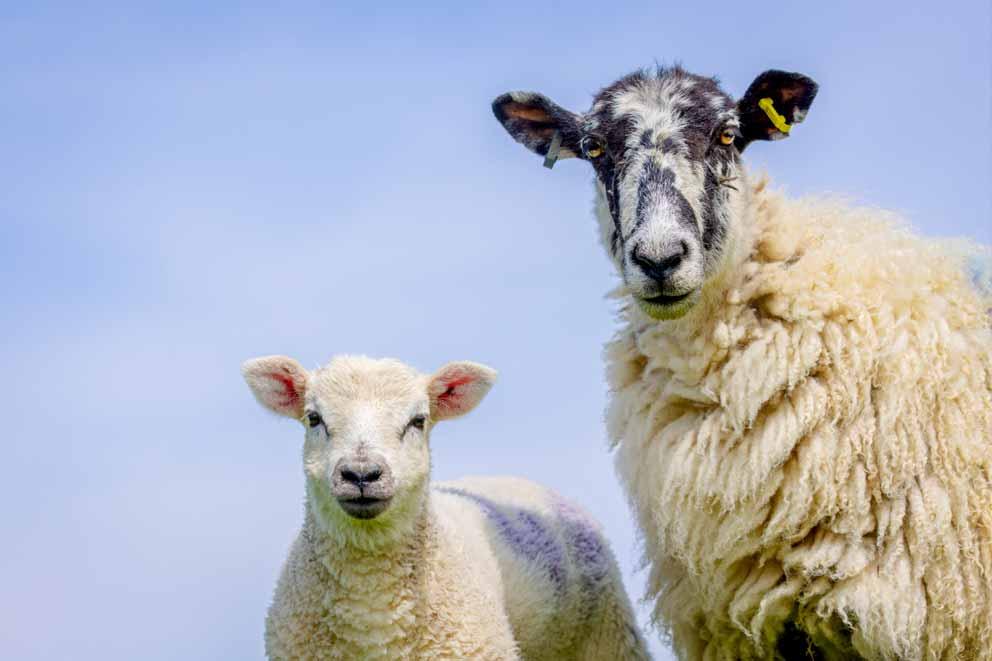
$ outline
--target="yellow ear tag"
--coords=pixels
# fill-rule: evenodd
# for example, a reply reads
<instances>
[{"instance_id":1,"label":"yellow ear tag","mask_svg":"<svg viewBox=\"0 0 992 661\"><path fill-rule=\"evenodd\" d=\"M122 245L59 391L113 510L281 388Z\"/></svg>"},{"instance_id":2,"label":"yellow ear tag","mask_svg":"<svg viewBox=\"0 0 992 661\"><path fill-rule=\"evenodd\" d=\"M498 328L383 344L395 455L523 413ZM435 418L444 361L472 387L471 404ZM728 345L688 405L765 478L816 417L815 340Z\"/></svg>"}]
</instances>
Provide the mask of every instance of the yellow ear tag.
<instances>
[{"instance_id":1,"label":"yellow ear tag","mask_svg":"<svg viewBox=\"0 0 992 661\"><path fill-rule=\"evenodd\" d=\"M791 125L786 121L785 117L778 113L774 107L772 99L766 97L759 100L758 105L766 114L776 129L787 135L791 129Z\"/></svg>"}]
</instances>

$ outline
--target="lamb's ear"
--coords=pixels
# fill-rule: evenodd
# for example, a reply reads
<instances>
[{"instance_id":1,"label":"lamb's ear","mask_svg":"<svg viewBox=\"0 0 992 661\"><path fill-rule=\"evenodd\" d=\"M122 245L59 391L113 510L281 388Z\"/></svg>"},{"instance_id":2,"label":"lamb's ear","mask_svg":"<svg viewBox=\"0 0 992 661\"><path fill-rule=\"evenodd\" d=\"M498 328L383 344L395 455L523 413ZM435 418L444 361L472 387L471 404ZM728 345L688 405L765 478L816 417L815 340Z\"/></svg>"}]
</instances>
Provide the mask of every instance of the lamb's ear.
<instances>
[{"instance_id":1,"label":"lamb's ear","mask_svg":"<svg viewBox=\"0 0 992 661\"><path fill-rule=\"evenodd\" d=\"M506 93L496 98L492 104L493 113L505 129L514 139L539 155L547 157L545 163L550 168L556 159L574 157L580 155L580 117L556 104L546 97L538 93L516 91ZM552 149L556 134L560 142L557 148L557 153ZM549 156L549 148L552 152Z\"/></svg>"},{"instance_id":2,"label":"lamb's ear","mask_svg":"<svg viewBox=\"0 0 992 661\"><path fill-rule=\"evenodd\" d=\"M449 363L436 372L430 379L428 386L428 392L430 399L430 413L433 421L453 418L466 414L474 408L488 392L496 379L496 371L484 365L463 361Z\"/></svg>"},{"instance_id":3,"label":"lamb's ear","mask_svg":"<svg viewBox=\"0 0 992 661\"><path fill-rule=\"evenodd\" d=\"M737 105L740 122L740 135L734 143L740 152L753 140L776 140L788 137L793 126L803 121L818 91L818 84L802 74L770 69L759 75L751 84Z\"/></svg>"},{"instance_id":4,"label":"lamb's ear","mask_svg":"<svg viewBox=\"0 0 992 661\"><path fill-rule=\"evenodd\" d=\"M283 356L267 356L246 361L242 366L241 370L244 378L257 400L265 407L278 414L297 419L303 418L304 402L308 381L308 373L296 360Z\"/></svg>"}]
</instances>

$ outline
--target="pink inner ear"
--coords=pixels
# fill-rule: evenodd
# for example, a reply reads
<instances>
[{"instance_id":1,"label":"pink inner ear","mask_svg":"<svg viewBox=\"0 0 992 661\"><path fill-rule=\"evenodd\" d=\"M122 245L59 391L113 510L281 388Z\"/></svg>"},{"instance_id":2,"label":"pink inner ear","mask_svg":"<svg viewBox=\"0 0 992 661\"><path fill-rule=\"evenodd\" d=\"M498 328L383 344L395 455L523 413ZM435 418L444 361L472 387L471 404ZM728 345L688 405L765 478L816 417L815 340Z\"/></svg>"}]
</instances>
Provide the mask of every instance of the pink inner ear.
<instances>
[{"instance_id":1,"label":"pink inner ear","mask_svg":"<svg viewBox=\"0 0 992 661\"><path fill-rule=\"evenodd\" d=\"M436 397L436 405L439 413L446 414L456 413L462 408L465 393L464 389L458 390L463 386L471 384L476 380L475 376L469 374L457 372L450 377L452 378L442 381L441 385L446 389Z\"/></svg>"},{"instance_id":2,"label":"pink inner ear","mask_svg":"<svg viewBox=\"0 0 992 661\"><path fill-rule=\"evenodd\" d=\"M278 381L283 385L283 392L279 393L280 401L274 402L275 406L289 410L293 410L298 407L300 399L300 395L292 378L282 373L276 372L269 372L266 376Z\"/></svg>"}]
</instances>

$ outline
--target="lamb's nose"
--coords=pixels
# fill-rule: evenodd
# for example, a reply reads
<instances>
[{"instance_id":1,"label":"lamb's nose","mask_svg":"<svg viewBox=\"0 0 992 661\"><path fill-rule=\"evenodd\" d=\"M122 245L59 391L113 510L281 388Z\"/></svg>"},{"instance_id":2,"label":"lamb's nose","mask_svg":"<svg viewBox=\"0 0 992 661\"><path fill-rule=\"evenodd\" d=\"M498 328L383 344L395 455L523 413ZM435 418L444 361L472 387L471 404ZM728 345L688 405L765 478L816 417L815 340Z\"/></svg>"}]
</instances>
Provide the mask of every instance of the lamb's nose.
<instances>
[{"instance_id":1,"label":"lamb's nose","mask_svg":"<svg viewBox=\"0 0 992 661\"><path fill-rule=\"evenodd\" d=\"M677 269L688 254L689 250L688 244L684 241L680 241L672 245L663 255L656 259L645 256L641 251L641 246L636 246L631 255L632 261L649 277L659 283L664 283Z\"/></svg>"},{"instance_id":2,"label":"lamb's nose","mask_svg":"<svg viewBox=\"0 0 992 661\"><path fill-rule=\"evenodd\" d=\"M365 463L363 462L346 465L340 468L340 476L343 481L355 485L360 489L367 485L378 481L382 475L382 469L380 465L375 463Z\"/></svg>"}]
</instances>

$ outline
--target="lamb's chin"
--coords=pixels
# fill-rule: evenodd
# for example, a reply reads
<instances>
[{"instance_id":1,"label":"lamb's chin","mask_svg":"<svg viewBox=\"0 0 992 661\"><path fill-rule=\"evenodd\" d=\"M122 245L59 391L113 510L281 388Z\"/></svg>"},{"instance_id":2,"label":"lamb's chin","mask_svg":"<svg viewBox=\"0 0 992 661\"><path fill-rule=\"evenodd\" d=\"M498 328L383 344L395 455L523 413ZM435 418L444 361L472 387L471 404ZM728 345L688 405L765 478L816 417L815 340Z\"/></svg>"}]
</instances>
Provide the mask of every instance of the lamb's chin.
<instances>
[{"instance_id":1,"label":"lamb's chin","mask_svg":"<svg viewBox=\"0 0 992 661\"><path fill-rule=\"evenodd\" d=\"M656 320L674 320L682 317L697 303L700 297L700 293L698 289L682 297L672 300L659 300L660 296L650 299L634 297L638 305L645 314Z\"/></svg>"}]
</instances>

